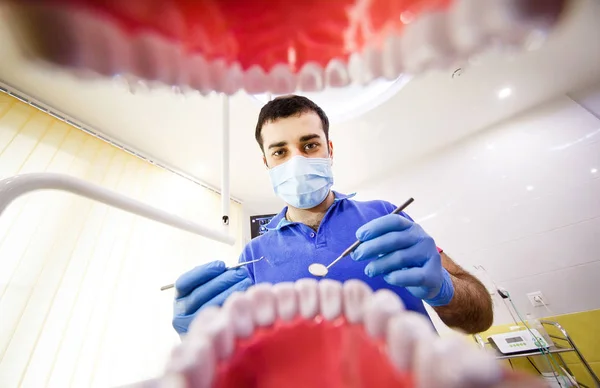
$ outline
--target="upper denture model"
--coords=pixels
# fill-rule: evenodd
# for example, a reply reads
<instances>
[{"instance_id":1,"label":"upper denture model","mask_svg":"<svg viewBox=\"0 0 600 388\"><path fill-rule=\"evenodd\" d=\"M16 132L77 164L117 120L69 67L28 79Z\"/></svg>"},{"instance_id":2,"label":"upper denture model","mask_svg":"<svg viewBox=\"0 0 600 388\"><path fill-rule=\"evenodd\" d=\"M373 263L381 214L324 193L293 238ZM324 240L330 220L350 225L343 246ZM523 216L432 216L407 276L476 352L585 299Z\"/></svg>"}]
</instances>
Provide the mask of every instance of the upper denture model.
<instances>
[{"instance_id":1,"label":"upper denture model","mask_svg":"<svg viewBox=\"0 0 600 388\"><path fill-rule=\"evenodd\" d=\"M342 87L351 83L366 84L381 77L392 80L403 74L417 74L432 68L441 68L463 62L493 45L524 45L533 33L542 34L554 26L565 8L566 0L316 0L293 1L281 0L139 0L117 1L95 0L5 0L9 21L25 53L36 59L102 76L125 75L130 78L197 90L202 93L217 92L233 94L240 90L250 93L289 93L299 90L313 92L328 87Z\"/></svg>"}]
</instances>

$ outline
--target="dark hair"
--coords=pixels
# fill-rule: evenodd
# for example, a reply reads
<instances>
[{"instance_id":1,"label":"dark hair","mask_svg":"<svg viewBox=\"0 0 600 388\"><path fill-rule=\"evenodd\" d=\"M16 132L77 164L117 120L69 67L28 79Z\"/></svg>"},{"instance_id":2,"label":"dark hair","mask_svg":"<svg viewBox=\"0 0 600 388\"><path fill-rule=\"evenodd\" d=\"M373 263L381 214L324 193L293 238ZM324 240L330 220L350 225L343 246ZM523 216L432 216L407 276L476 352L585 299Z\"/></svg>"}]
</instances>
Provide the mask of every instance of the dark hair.
<instances>
[{"instance_id":1,"label":"dark hair","mask_svg":"<svg viewBox=\"0 0 600 388\"><path fill-rule=\"evenodd\" d=\"M305 97L296 95L288 95L278 97L270 101L261 109L256 126L255 137L262 151L264 152L262 134L261 135L262 128L266 123L273 122L281 118L287 118L293 116L299 116L304 113L310 112L314 112L320 117L326 140L329 141L329 121L324 111L319 106L309 99Z\"/></svg>"}]
</instances>

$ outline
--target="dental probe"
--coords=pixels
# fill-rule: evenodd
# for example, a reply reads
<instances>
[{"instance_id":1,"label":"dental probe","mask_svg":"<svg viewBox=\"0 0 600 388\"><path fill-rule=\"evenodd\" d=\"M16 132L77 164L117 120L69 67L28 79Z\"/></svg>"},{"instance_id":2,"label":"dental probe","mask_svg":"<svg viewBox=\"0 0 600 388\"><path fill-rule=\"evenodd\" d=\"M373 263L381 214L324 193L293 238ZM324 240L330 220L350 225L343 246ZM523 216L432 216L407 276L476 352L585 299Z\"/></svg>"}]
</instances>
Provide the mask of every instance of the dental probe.
<instances>
[{"instance_id":1,"label":"dental probe","mask_svg":"<svg viewBox=\"0 0 600 388\"><path fill-rule=\"evenodd\" d=\"M358 240L348 248L337 258L327 266L319 263L314 263L309 266L308 270L313 276L322 277L327 276L329 268L356 249L362 241ZM412 203L415 199L411 198L404 203L395 209L391 214L397 214L401 212Z\"/></svg>"},{"instance_id":2,"label":"dental probe","mask_svg":"<svg viewBox=\"0 0 600 388\"><path fill-rule=\"evenodd\" d=\"M233 265L234 266L227 267L227 270L239 268L243 266L261 261L265 257L263 256L262 256L258 259L257 259L240 263ZM174 283L172 284L166 285L161 287L160 290L162 291L170 289L174 287Z\"/></svg>"}]
</instances>

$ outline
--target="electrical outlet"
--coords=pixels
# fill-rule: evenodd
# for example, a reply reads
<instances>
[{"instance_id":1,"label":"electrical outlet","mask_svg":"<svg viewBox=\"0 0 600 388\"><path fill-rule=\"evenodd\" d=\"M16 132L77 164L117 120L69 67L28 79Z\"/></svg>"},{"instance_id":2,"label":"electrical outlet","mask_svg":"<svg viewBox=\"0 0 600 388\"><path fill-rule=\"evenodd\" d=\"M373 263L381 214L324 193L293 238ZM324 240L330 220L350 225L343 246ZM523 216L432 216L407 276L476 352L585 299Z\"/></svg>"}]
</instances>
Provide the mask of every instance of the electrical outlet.
<instances>
[{"instance_id":1,"label":"electrical outlet","mask_svg":"<svg viewBox=\"0 0 600 388\"><path fill-rule=\"evenodd\" d=\"M542 307L549 304L545 298L544 297L541 291L535 291L537 292L528 293L527 296L531 304L535 307Z\"/></svg>"}]
</instances>

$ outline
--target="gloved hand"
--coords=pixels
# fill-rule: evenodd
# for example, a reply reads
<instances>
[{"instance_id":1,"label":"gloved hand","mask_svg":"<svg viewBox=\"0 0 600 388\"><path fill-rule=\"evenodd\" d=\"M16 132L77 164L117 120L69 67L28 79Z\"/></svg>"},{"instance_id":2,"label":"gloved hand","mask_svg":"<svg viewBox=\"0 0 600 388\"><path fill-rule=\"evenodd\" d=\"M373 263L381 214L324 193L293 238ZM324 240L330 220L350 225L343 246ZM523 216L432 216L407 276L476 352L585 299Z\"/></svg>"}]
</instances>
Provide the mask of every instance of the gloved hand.
<instances>
[{"instance_id":1,"label":"gloved hand","mask_svg":"<svg viewBox=\"0 0 600 388\"><path fill-rule=\"evenodd\" d=\"M209 263L196 267L180 276L175 283L176 295L174 303L174 313L172 324L176 331L180 334L186 333L190 324L193 320L199 310L207 306L216 305L221 306L228 296L236 291L243 291L249 288L252 284L252 280L248 277L248 273L245 267L228 270L224 262L220 261L214 261Z\"/></svg>"},{"instance_id":2,"label":"gloved hand","mask_svg":"<svg viewBox=\"0 0 600 388\"><path fill-rule=\"evenodd\" d=\"M449 273L442 267L441 258L434 241L419 225L400 215L390 214L371 221L357 230L356 236L362 243L352 252L351 256L355 261L372 260L365 268L365 275L372 277L384 274L384 280L389 284L406 288L412 295L423 300L432 306L440 306L447 305L451 300L454 294L454 288Z\"/></svg>"}]
</instances>

